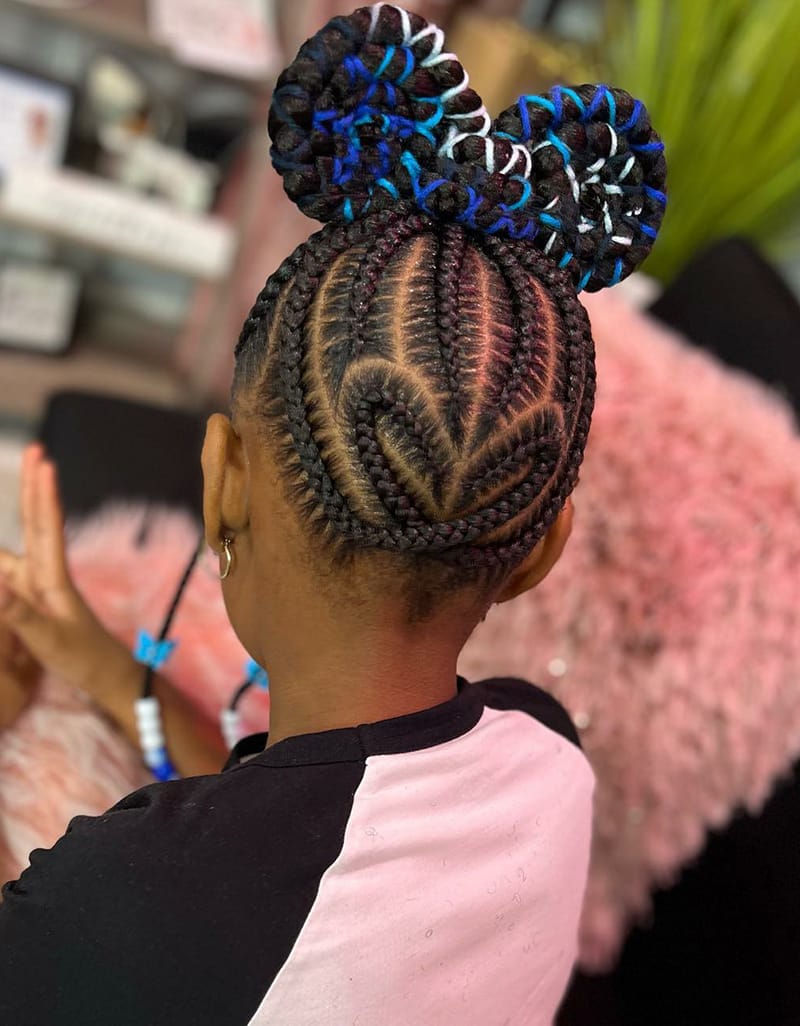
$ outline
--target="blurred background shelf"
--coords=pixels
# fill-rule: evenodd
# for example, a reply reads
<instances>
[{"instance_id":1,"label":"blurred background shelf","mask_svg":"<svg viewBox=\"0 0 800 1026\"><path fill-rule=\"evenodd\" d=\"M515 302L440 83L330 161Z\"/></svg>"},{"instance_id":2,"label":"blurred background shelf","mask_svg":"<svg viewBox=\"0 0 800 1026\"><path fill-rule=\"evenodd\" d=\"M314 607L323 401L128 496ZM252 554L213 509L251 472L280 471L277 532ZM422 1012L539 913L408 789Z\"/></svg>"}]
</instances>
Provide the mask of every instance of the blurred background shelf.
<instances>
[{"instance_id":1,"label":"blurred background shelf","mask_svg":"<svg viewBox=\"0 0 800 1026\"><path fill-rule=\"evenodd\" d=\"M50 391L77 386L162 404L201 407L212 389L221 345L231 344L222 314L235 287L231 277L249 227L249 213L269 162L263 124L278 53L273 0L244 0L222 4L212 0L82 0L56 4L0 0L0 297L14 303L14 316L0 318L0 327L28 323L30 337L0 334L0 421L35 422ZM37 315L54 310L57 276L74 279L77 300L49 356L35 352ZM191 330L191 357L183 357L184 339Z\"/></svg>"},{"instance_id":2,"label":"blurred background shelf","mask_svg":"<svg viewBox=\"0 0 800 1026\"><path fill-rule=\"evenodd\" d=\"M6 6L23 11L27 17L37 18L44 22L55 22L70 30L88 33L124 47L131 47L161 59L182 62L181 56L166 42L154 36L151 19L148 13L149 0L78 0L64 6L46 3L38 4L22 0L2 0ZM205 72L234 80L257 91L267 88L270 82L269 75L238 74L231 70L226 71L219 68L205 68ZM215 5L224 12L224 0Z\"/></svg>"},{"instance_id":3,"label":"blurred background shelf","mask_svg":"<svg viewBox=\"0 0 800 1026\"><path fill-rule=\"evenodd\" d=\"M78 339L66 356L56 358L11 350L0 350L0 381L2 385L2 409L4 422L24 426L38 416L52 392L72 389L93 390L173 407L185 407L187 403L186 383L168 367L121 354L91 342Z\"/></svg>"},{"instance_id":4,"label":"blurred background shelf","mask_svg":"<svg viewBox=\"0 0 800 1026\"><path fill-rule=\"evenodd\" d=\"M72 6L35 6L20 0L8 0L9 5L32 13L36 16L58 21L69 27L101 35L121 43L149 50L158 55L165 57L170 56L169 48L155 40L150 31L147 16L147 0L105 0L101 3L77 3Z\"/></svg>"},{"instance_id":5,"label":"blurred background shelf","mask_svg":"<svg viewBox=\"0 0 800 1026\"><path fill-rule=\"evenodd\" d=\"M27 169L9 174L0 193L0 221L19 227L46 233L54 239L75 242L86 248L127 258L158 268L212 281L223 280L230 269L236 240L233 226L218 217L193 215L178 210L161 200L153 199L94 176L66 169Z\"/></svg>"}]
</instances>

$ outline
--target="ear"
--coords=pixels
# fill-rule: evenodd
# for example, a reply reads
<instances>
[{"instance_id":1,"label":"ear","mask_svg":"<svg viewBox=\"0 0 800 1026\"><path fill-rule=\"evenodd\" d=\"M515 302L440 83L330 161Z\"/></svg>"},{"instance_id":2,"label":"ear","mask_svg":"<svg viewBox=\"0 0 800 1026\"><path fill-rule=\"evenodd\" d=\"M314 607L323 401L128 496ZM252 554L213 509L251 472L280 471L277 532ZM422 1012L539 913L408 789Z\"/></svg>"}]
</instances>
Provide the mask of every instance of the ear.
<instances>
[{"instance_id":1,"label":"ear","mask_svg":"<svg viewBox=\"0 0 800 1026\"><path fill-rule=\"evenodd\" d=\"M214 414L208 419L201 459L204 478L203 509L206 541L211 548L218 552L222 536L232 537L247 526L249 519L248 499L249 493L249 469L242 440L227 417L221 414Z\"/></svg>"},{"instance_id":2,"label":"ear","mask_svg":"<svg viewBox=\"0 0 800 1026\"><path fill-rule=\"evenodd\" d=\"M572 500L568 499L560 514L543 539L514 570L504 583L498 595L495 599L496 604L506 602L535 587L543 581L557 563L561 556L571 533L573 518L573 509Z\"/></svg>"}]
</instances>

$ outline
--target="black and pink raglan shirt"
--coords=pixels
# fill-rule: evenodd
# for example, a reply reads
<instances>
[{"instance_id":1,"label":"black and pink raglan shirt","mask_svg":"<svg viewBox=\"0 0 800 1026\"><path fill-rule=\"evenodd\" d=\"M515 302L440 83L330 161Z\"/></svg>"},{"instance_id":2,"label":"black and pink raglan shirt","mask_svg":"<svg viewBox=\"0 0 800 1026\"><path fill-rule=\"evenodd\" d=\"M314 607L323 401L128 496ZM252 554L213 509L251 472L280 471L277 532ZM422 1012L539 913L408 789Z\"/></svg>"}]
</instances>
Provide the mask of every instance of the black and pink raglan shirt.
<instances>
[{"instance_id":1,"label":"black and pink raglan shirt","mask_svg":"<svg viewBox=\"0 0 800 1026\"><path fill-rule=\"evenodd\" d=\"M265 736L242 742L222 774L153 785L137 791L99 818L77 817L52 850L35 852L20 880L6 886L0 912L0 1022L6 1026L550 1026L576 957L578 922L588 867L593 777L569 718L553 698L523 681L500 679L474 684L459 681L457 697L428 710L363 726L292 737L265 749Z\"/></svg>"}]
</instances>

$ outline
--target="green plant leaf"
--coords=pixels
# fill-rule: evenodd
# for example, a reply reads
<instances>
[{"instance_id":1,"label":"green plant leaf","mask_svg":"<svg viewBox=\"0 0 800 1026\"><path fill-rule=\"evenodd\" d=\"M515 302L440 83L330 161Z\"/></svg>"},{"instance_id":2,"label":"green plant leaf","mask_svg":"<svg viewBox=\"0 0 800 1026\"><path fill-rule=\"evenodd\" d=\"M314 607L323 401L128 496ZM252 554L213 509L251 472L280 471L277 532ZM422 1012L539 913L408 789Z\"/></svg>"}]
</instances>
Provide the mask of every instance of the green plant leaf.
<instances>
[{"instance_id":1,"label":"green plant leaf","mask_svg":"<svg viewBox=\"0 0 800 1026\"><path fill-rule=\"evenodd\" d=\"M795 245L800 254L800 117L800 3L795 0L612 0L608 6L604 54L608 79L644 101L667 149L669 203L658 242L646 265L647 272L666 280L676 273L699 248L726 234L743 234L767 249L771 246L785 255Z\"/></svg>"}]
</instances>

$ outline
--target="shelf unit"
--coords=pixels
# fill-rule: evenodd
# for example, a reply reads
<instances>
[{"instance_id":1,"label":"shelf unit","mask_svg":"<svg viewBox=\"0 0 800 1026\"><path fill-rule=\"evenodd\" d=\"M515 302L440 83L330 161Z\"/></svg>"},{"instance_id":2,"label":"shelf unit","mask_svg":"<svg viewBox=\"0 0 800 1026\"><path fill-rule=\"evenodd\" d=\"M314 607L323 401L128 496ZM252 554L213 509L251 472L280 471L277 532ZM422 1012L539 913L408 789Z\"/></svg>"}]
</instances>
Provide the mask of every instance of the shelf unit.
<instances>
[{"instance_id":1,"label":"shelf unit","mask_svg":"<svg viewBox=\"0 0 800 1026\"><path fill-rule=\"evenodd\" d=\"M20 0L0 0L0 2L34 17L60 23L66 27L92 34L124 47L134 48L167 61L179 62L169 46L152 37L148 23L147 0L92 0L73 7L42 4L41 6ZM256 79L230 75L217 71L202 72L249 87L259 93L270 87L270 78Z\"/></svg>"},{"instance_id":2,"label":"shelf unit","mask_svg":"<svg viewBox=\"0 0 800 1026\"><path fill-rule=\"evenodd\" d=\"M234 240L233 227L220 218L182 213L163 201L142 196L115 184L69 169L58 169L11 174L0 192L0 222L46 234L55 240L73 242L83 247L204 280L224 280L230 269ZM98 210L102 211L102 221L97 218Z\"/></svg>"},{"instance_id":3,"label":"shelf unit","mask_svg":"<svg viewBox=\"0 0 800 1026\"><path fill-rule=\"evenodd\" d=\"M214 327L219 321L218 307L225 306L228 279L247 225L247 209L266 160L262 125L257 125L244 143L242 177L236 208L226 217L186 215L167 209L161 201L134 194L126 194L132 205L141 204L143 216L164 214L169 230L179 231L183 224L197 241L195 253L185 246L182 258L175 259L153 247L137 249L130 239L101 232L83 236L74 220L55 217L48 209L44 194L31 210L24 202L8 205L0 195L0 224L32 232L61 249L75 247L100 259L105 254L157 270L162 268L213 291L204 337L193 366L179 370L176 357L179 334L176 330L171 352L154 359L152 352L121 351L82 331L65 354L55 357L0 348L0 419L33 423L40 414L48 393L63 388L86 388L172 406L193 407L203 406L213 385L211 368L216 365ZM147 0L99 0L75 7L38 6L18 0L0 0L0 34L4 11L59 33L80 33L82 45L99 44L99 48L124 57L168 63L190 88L200 80L235 87L250 97L251 110L265 104L270 82L186 67L169 47L149 35ZM52 173L58 184L87 186L89 176L65 167ZM101 178L95 184L113 206L115 191L123 188ZM32 60L33 73L41 72L41 49ZM213 259L204 260L204 239L215 254Z\"/></svg>"},{"instance_id":4,"label":"shelf unit","mask_svg":"<svg viewBox=\"0 0 800 1026\"><path fill-rule=\"evenodd\" d=\"M147 0L107 0L63 7L56 5L38 7L22 0L6 0L10 5L40 17L61 22L66 25L103 36L115 42L149 51L171 60L170 50L150 35L147 19Z\"/></svg>"},{"instance_id":5,"label":"shelf unit","mask_svg":"<svg viewBox=\"0 0 800 1026\"><path fill-rule=\"evenodd\" d=\"M44 408L48 396L55 391L65 389L95 390L162 405L183 407L191 404L191 396L184 381L169 367L126 356L78 337L65 356L51 357L9 349L0 351L0 410L5 420L22 424L31 422Z\"/></svg>"}]
</instances>

